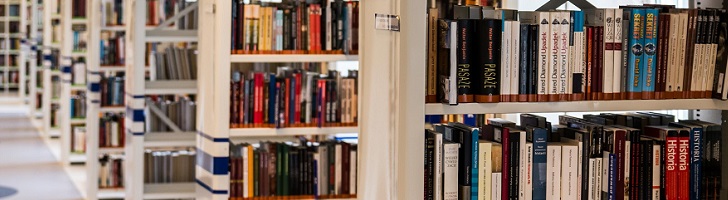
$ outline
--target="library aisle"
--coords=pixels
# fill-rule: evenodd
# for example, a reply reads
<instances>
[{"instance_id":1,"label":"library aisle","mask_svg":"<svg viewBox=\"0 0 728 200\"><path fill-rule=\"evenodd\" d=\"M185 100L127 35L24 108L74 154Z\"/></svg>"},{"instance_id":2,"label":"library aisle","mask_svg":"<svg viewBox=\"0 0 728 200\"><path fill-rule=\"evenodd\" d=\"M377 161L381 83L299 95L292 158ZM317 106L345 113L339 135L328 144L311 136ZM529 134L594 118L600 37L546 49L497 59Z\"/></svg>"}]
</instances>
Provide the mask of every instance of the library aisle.
<instances>
[{"instance_id":1,"label":"library aisle","mask_svg":"<svg viewBox=\"0 0 728 200\"><path fill-rule=\"evenodd\" d=\"M0 199L61 199L65 200L82 199L81 195L65 171L63 166L53 154L47 145L40 136L38 131L31 121L27 114L27 107L12 103L4 103L0 100L0 153L0 178ZM15 189L17 193L5 197L4 189Z\"/></svg>"}]
</instances>

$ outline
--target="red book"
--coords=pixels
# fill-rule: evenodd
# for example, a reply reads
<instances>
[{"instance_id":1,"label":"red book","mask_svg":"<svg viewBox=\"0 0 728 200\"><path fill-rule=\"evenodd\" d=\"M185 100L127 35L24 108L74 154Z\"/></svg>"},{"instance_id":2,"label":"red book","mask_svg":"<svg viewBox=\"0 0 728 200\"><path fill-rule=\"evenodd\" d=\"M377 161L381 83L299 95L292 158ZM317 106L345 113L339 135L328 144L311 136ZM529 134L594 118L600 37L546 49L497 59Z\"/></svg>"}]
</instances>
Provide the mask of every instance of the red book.
<instances>
[{"instance_id":1,"label":"red book","mask_svg":"<svg viewBox=\"0 0 728 200\"><path fill-rule=\"evenodd\" d=\"M286 90L285 94L284 103L283 101L285 110L284 113L284 119L286 123L283 124L285 125L292 124L289 119L290 119L290 111L291 91L287 90ZM290 88L291 81L290 78L286 78L285 81L285 86L288 88Z\"/></svg>"},{"instance_id":2,"label":"red book","mask_svg":"<svg viewBox=\"0 0 728 200\"><path fill-rule=\"evenodd\" d=\"M615 189L615 196L618 197L624 197L625 189L625 181L624 183L625 177L625 156L630 156L625 154L625 149L627 133L626 130L621 129L619 130L615 130L615 138L614 136L615 143L614 145L615 153L618 157L617 158L617 169L616 176L617 174L616 180L617 178ZM621 199L623 198L616 198Z\"/></svg>"},{"instance_id":3,"label":"red book","mask_svg":"<svg viewBox=\"0 0 728 200\"><path fill-rule=\"evenodd\" d=\"M316 5L312 4L307 8L308 18L308 50L316 50L315 42L315 31L314 33L315 25L315 6Z\"/></svg>"},{"instance_id":4,"label":"red book","mask_svg":"<svg viewBox=\"0 0 728 200\"><path fill-rule=\"evenodd\" d=\"M299 123L301 118L301 103L300 105L301 99L301 92L302 86L301 88L302 82L302 74L297 72L294 76L295 80L295 87L296 85L295 92L295 112L294 119L295 120L290 123Z\"/></svg>"},{"instance_id":5,"label":"red book","mask_svg":"<svg viewBox=\"0 0 728 200\"><path fill-rule=\"evenodd\" d=\"M639 171L640 163L641 148L640 144L636 142L632 144L631 153L632 153L631 158L631 163L632 167L630 171L630 199L639 199L639 192L640 188L637 180L641 180Z\"/></svg>"},{"instance_id":6,"label":"red book","mask_svg":"<svg viewBox=\"0 0 728 200\"><path fill-rule=\"evenodd\" d=\"M510 174L508 169L510 168L509 162L511 152L510 151L511 146L510 143L510 132L508 128L502 128L502 143L501 141L502 147L502 181L501 186L502 200L509 200L509 176Z\"/></svg>"},{"instance_id":7,"label":"red book","mask_svg":"<svg viewBox=\"0 0 728 200\"><path fill-rule=\"evenodd\" d=\"M668 135L666 141L666 150L667 150L665 162L666 166L665 181L666 185L665 190L665 195L666 199L678 199L677 193L678 169L677 170L678 164L678 158L679 140L677 135Z\"/></svg>"},{"instance_id":8,"label":"red book","mask_svg":"<svg viewBox=\"0 0 728 200\"><path fill-rule=\"evenodd\" d=\"M264 99L263 98L263 90L264 78L262 73L255 73L254 76L254 124L262 124L263 122L263 111L262 107Z\"/></svg>"},{"instance_id":9,"label":"red book","mask_svg":"<svg viewBox=\"0 0 728 200\"><path fill-rule=\"evenodd\" d=\"M603 100L604 93L603 86L604 82L603 78L604 68L604 61L603 63L604 55L604 27L597 27L597 38L596 36L597 43L597 47L596 49L597 53L595 54L596 58L595 63L597 68L595 69L596 75L594 78L596 81L595 88L597 93L596 98L598 100Z\"/></svg>"},{"instance_id":10,"label":"red book","mask_svg":"<svg viewBox=\"0 0 728 200\"><path fill-rule=\"evenodd\" d=\"M316 35L316 39L315 37L316 42L317 50L321 51L322 50L321 39L321 20L322 10L321 5L316 4L317 12L315 24L316 22L316 30L315 28Z\"/></svg>"},{"instance_id":11,"label":"red book","mask_svg":"<svg viewBox=\"0 0 728 200\"><path fill-rule=\"evenodd\" d=\"M594 77L593 72L593 68L594 60L593 62L594 46L594 27L586 27L586 38L587 36L586 43L586 70L584 73L586 77L585 90L586 88L584 100L592 100L591 96L593 89L592 78Z\"/></svg>"},{"instance_id":12,"label":"red book","mask_svg":"<svg viewBox=\"0 0 728 200\"><path fill-rule=\"evenodd\" d=\"M324 79L320 79L318 83L319 97L317 103L318 101L319 121L319 127L320 127L326 122L325 118L326 108L326 101L325 103L326 97L326 80Z\"/></svg>"},{"instance_id":13,"label":"red book","mask_svg":"<svg viewBox=\"0 0 728 200\"><path fill-rule=\"evenodd\" d=\"M242 78L246 76L244 75L241 76L241 80L239 83L240 85L239 90L240 88L239 97L240 103L237 105L239 106L238 113L238 124L242 124L246 123L244 119L244 117L246 114L244 109L248 103L248 99L244 98L245 96L245 92L244 92L247 85L246 84L245 78Z\"/></svg>"},{"instance_id":14,"label":"red book","mask_svg":"<svg viewBox=\"0 0 728 200\"><path fill-rule=\"evenodd\" d=\"M679 199L690 199L689 191L690 185L690 177L689 160L690 156L689 151L689 130L680 130L678 140L678 178L677 182L678 184L677 193Z\"/></svg>"}]
</instances>

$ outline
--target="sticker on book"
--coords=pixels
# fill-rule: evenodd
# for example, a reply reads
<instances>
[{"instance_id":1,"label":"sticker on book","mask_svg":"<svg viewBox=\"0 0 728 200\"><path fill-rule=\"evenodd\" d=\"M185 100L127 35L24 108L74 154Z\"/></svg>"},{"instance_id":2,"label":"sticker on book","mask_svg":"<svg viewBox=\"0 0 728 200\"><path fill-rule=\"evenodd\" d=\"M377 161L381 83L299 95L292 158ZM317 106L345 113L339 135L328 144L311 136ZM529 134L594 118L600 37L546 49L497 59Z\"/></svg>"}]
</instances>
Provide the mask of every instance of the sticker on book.
<instances>
[{"instance_id":1,"label":"sticker on book","mask_svg":"<svg viewBox=\"0 0 728 200\"><path fill-rule=\"evenodd\" d=\"M399 32L400 28L400 19L398 15L379 14L375 14L375 29L380 30L384 30L395 31Z\"/></svg>"}]
</instances>

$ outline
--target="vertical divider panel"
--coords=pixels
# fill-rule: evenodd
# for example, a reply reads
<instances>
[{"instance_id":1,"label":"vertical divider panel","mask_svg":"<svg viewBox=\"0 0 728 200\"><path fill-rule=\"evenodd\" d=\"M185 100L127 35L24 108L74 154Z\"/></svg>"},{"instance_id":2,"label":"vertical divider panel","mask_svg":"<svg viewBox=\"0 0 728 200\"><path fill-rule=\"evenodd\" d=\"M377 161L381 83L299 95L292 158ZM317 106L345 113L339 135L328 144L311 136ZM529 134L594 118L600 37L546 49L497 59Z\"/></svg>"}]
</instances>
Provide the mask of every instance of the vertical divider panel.
<instances>
[{"instance_id":1,"label":"vertical divider panel","mask_svg":"<svg viewBox=\"0 0 728 200\"><path fill-rule=\"evenodd\" d=\"M126 77L125 86L126 92L125 105L127 106L126 117L125 163L127 172L125 174L125 199L131 200L142 199L143 195L144 182L143 170L134 170L144 168L144 124L145 118L144 111L145 105L144 101L145 95L144 86L145 76L144 72L145 44L146 6L146 0L125 0L124 12L126 28L126 66Z\"/></svg>"}]
</instances>

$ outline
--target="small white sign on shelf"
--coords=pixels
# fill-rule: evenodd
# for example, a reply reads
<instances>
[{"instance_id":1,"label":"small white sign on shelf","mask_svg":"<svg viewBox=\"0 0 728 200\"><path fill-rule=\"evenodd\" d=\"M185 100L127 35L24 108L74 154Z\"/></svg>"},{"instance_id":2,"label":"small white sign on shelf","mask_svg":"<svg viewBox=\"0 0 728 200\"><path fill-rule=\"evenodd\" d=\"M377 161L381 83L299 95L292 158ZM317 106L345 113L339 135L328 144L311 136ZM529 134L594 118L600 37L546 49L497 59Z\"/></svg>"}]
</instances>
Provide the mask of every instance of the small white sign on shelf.
<instances>
[{"instance_id":1,"label":"small white sign on shelf","mask_svg":"<svg viewBox=\"0 0 728 200\"><path fill-rule=\"evenodd\" d=\"M399 32L400 30L400 19L398 15L379 14L375 14L375 29L382 30L386 30Z\"/></svg>"}]
</instances>

